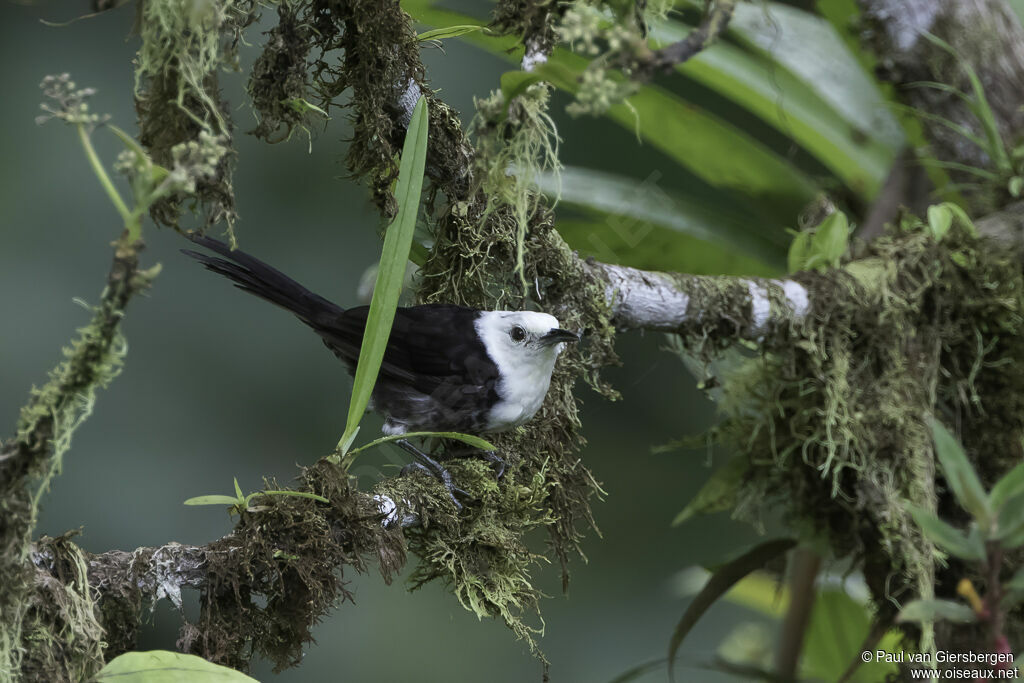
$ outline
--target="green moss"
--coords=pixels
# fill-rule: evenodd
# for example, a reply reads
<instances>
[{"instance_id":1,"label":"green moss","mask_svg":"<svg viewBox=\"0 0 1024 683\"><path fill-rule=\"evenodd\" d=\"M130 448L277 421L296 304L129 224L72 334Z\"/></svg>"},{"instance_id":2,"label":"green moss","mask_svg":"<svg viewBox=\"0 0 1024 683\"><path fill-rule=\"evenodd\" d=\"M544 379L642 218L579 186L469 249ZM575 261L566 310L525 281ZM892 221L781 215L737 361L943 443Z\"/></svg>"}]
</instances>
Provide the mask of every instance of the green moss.
<instances>
[{"instance_id":1,"label":"green moss","mask_svg":"<svg viewBox=\"0 0 1024 683\"><path fill-rule=\"evenodd\" d=\"M135 94L141 141L155 163L168 168L173 166L172 149L184 143L198 142L201 133L225 142L221 155L214 165L216 172L199 180L194 195L205 211L207 226L222 220L230 227L235 217L234 200L231 177L234 154L229 143L232 130L227 104L220 99L218 77L220 68L237 68L237 46L243 28L256 19L254 5L245 0L218 2L192 2L188 0L166 0L159 2L146 2L140 6L138 25L142 41L136 61ZM185 192L161 200L151 207L151 217L160 224L177 226L184 201L194 199Z\"/></svg>"},{"instance_id":2,"label":"green moss","mask_svg":"<svg viewBox=\"0 0 1024 683\"><path fill-rule=\"evenodd\" d=\"M893 230L867 247L865 257L826 274L798 276L816 294L806 326L768 344L760 356L744 361L724 378L722 409L725 417L714 433L748 459L751 464L739 513L754 520L767 507L782 506L800 528L809 523L829 542L837 556L860 559L881 616L893 616L894 604L918 595L955 594L955 583L968 568L943 569L930 543L924 539L904 508L907 502L939 510L944 517L958 519L955 507L937 484L931 442L925 421L931 414L957 427L987 485L1020 458L1020 438L1024 430L1024 339L1024 283L1016 256L958 227L939 244L922 229Z\"/></svg>"}]
</instances>

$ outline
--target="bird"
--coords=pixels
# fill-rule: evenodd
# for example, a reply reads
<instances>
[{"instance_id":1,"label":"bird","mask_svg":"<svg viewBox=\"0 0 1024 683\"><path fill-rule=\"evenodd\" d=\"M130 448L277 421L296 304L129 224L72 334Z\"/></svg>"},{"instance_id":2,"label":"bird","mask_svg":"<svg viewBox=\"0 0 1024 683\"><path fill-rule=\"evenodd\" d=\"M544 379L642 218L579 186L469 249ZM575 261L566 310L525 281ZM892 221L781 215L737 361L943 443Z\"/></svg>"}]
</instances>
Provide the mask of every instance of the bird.
<instances>
[{"instance_id":1,"label":"bird","mask_svg":"<svg viewBox=\"0 0 1024 683\"><path fill-rule=\"evenodd\" d=\"M568 343L579 342L580 334L564 329L553 315L535 311L482 310L450 304L424 304L396 308L390 336L368 407L384 415L383 433L390 436L422 431L485 434L501 432L523 425L538 412L548 391L556 360ZM236 287L287 310L317 333L327 347L354 375L369 311L368 305L344 308L318 295L263 261L210 237L188 234L188 240L219 255L213 256L187 249L181 250L209 270L230 279ZM451 477L438 463L403 438L396 443L445 483L455 500Z\"/></svg>"}]
</instances>

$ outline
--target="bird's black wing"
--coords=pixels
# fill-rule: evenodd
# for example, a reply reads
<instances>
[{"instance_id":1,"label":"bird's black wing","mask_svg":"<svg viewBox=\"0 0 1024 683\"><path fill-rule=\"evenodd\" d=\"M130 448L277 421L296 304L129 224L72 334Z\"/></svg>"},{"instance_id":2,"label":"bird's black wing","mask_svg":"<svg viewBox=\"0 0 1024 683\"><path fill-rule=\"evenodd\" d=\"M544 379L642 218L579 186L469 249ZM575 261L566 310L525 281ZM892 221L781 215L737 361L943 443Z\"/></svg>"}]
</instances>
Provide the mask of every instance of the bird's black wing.
<instances>
[{"instance_id":1,"label":"bird's black wing","mask_svg":"<svg viewBox=\"0 0 1024 683\"><path fill-rule=\"evenodd\" d=\"M442 386L464 385L462 390L472 393L475 387L490 389L498 377L498 370L487 354L474 326L478 314L476 310L451 305L430 304L397 309L380 373L384 377L407 385L423 394L433 394ZM321 319L313 325L330 349L353 366L357 357L368 313L367 305L349 309L329 322Z\"/></svg>"}]
</instances>

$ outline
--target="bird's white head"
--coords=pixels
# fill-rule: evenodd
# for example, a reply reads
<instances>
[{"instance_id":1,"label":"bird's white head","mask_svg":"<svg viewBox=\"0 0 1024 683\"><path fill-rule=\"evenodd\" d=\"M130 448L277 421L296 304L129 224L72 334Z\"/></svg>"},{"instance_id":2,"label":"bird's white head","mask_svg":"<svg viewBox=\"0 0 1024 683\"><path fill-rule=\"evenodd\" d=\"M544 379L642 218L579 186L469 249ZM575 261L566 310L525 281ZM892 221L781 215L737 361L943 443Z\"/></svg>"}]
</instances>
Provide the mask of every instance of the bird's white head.
<instances>
[{"instance_id":1,"label":"bird's white head","mask_svg":"<svg viewBox=\"0 0 1024 683\"><path fill-rule=\"evenodd\" d=\"M498 389L501 401L493 412L490 428L496 430L523 423L538 410L547 392L555 362L567 342L579 341L579 335L560 328L557 318L545 313L525 311L484 311L476 321L476 330L490 357L497 366L501 377Z\"/></svg>"}]
</instances>

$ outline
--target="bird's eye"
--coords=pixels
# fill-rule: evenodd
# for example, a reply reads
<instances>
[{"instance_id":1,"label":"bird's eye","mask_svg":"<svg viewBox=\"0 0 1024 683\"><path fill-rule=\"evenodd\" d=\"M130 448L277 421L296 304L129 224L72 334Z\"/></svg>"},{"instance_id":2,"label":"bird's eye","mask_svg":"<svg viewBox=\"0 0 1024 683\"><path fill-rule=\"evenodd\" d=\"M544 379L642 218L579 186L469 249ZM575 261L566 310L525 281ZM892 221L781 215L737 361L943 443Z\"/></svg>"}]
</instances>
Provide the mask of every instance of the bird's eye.
<instances>
[{"instance_id":1,"label":"bird's eye","mask_svg":"<svg viewBox=\"0 0 1024 683\"><path fill-rule=\"evenodd\" d=\"M523 327L517 325L517 326L512 327L509 333L511 338L513 342L519 343L526 339L526 332Z\"/></svg>"}]
</instances>

